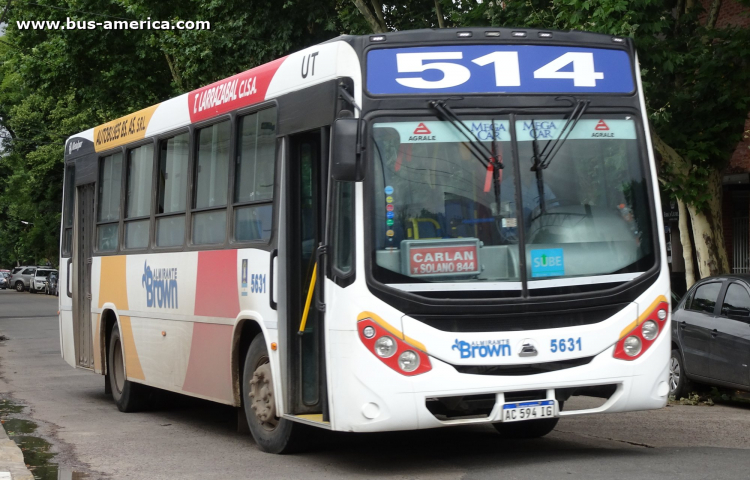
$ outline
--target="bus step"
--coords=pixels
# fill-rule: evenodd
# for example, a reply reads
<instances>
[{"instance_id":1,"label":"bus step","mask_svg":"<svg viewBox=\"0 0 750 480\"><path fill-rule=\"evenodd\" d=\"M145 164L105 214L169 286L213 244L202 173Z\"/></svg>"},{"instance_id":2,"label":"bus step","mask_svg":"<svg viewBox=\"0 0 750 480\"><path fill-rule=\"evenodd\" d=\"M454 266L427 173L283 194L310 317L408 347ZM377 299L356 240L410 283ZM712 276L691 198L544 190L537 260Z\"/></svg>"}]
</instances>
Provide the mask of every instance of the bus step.
<instances>
[{"instance_id":1,"label":"bus step","mask_svg":"<svg viewBox=\"0 0 750 480\"><path fill-rule=\"evenodd\" d=\"M323 421L323 414L305 414L295 415L285 414L284 418L294 421L317 427L328 429L332 429L329 421Z\"/></svg>"}]
</instances>

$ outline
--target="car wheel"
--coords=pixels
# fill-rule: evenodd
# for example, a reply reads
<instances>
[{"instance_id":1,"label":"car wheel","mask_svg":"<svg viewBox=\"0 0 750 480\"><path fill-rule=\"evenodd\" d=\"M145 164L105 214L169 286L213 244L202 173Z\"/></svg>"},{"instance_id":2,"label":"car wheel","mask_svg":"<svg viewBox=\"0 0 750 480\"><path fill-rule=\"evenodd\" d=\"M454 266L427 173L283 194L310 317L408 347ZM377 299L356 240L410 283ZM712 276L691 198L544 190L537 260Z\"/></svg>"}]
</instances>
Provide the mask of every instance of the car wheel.
<instances>
[{"instance_id":1,"label":"car wheel","mask_svg":"<svg viewBox=\"0 0 750 480\"><path fill-rule=\"evenodd\" d=\"M132 412L137 411L143 407L147 393L147 387L127 380L125 370L125 363L122 344L119 330L116 325L111 332L108 356L108 375L113 398L118 408L122 412Z\"/></svg>"},{"instance_id":2,"label":"car wheel","mask_svg":"<svg viewBox=\"0 0 750 480\"><path fill-rule=\"evenodd\" d=\"M672 349L669 367L669 395L678 400L686 395L690 386L690 383L685 373L684 364L681 353L678 349Z\"/></svg>"},{"instance_id":3,"label":"car wheel","mask_svg":"<svg viewBox=\"0 0 750 480\"><path fill-rule=\"evenodd\" d=\"M290 420L277 417L274 387L270 362L264 337L258 334L252 342L247 353L243 369L242 385L243 405L248 426L253 437L261 450L270 453L291 453L299 449L304 432L305 426Z\"/></svg>"},{"instance_id":4,"label":"car wheel","mask_svg":"<svg viewBox=\"0 0 750 480\"><path fill-rule=\"evenodd\" d=\"M16 282L15 288L17 292L23 292L25 288L23 282L21 281L17 281L19 282Z\"/></svg>"}]
</instances>

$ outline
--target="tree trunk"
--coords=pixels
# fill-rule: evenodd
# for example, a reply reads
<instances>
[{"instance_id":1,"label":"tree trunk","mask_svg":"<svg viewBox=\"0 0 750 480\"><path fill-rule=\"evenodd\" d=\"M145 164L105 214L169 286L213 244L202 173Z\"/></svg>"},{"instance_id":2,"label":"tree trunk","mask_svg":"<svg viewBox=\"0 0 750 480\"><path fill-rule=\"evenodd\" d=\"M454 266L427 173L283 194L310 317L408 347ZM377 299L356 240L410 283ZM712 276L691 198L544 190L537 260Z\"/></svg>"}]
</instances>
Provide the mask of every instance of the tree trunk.
<instances>
[{"instance_id":1,"label":"tree trunk","mask_svg":"<svg viewBox=\"0 0 750 480\"><path fill-rule=\"evenodd\" d=\"M374 33L383 33L387 31L385 24L380 22L378 17L376 15L365 2L365 0L352 0L355 5L360 12L364 17L370 26Z\"/></svg>"},{"instance_id":2,"label":"tree trunk","mask_svg":"<svg viewBox=\"0 0 750 480\"><path fill-rule=\"evenodd\" d=\"M709 199L705 208L698 211L693 205L687 205L690 213L695 243L696 258L701 278L722 274L729 273L729 265L724 241L722 215L722 192L721 173L715 170L709 174L708 191Z\"/></svg>"},{"instance_id":3,"label":"tree trunk","mask_svg":"<svg viewBox=\"0 0 750 480\"><path fill-rule=\"evenodd\" d=\"M440 4L440 0L434 0L436 12L438 23L439 28L446 28L445 21Z\"/></svg>"},{"instance_id":4,"label":"tree trunk","mask_svg":"<svg viewBox=\"0 0 750 480\"><path fill-rule=\"evenodd\" d=\"M705 207L699 211L694 205L687 205L691 220L693 232L695 255L698 266L700 278L729 272L728 259L724 242L721 205L722 192L721 173L716 170L711 170L707 187L709 199ZM654 147L661 156L663 166L662 171L669 171L673 182L685 179L691 174L691 165L673 149L668 145L652 130L652 138ZM690 283L687 273L688 266L686 264L686 282ZM679 199L681 192L675 192Z\"/></svg>"},{"instance_id":5,"label":"tree trunk","mask_svg":"<svg viewBox=\"0 0 750 480\"><path fill-rule=\"evenodd\" d=\"M714 28L718 19L720 8L721 8L722 0L713 0L709 10L706 25L709 28Z\"/></svg>"},{"instance_id":6,"label":"tree trunk","mask_svg":"<svg viewBox=\"0 0 750 480\"><path fill-rule=\"evenodd\" d=\"M685 275L687 287L687 291L694 285L695 281L693 247L690 237L690 233L688 228L688 212L684 202L678 198L677 200L679 213L679 223L680 241L682 245L683 253L683 257L685 265Z\"/></svg>"}]
</instances>

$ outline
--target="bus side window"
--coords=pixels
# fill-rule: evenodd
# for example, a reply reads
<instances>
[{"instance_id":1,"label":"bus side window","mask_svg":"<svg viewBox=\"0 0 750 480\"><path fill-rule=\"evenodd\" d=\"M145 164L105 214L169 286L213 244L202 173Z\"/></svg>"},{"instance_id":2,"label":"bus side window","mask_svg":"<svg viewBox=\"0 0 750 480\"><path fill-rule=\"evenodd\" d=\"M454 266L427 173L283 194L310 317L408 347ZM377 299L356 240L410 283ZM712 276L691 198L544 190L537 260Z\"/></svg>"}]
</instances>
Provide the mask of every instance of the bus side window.
<instances>
[{"instance_id":1,"label":"bus side window","mask_svg":"<svg viewBox=\"0 0 750 480\"><path fill-rule=\"evenodd\" d=\"M154 148L153 144L146 144L129 151L127 158L126 193L124 235L124 247L129 249L148 248L150 222L153 173L153 160Z\"/></svg>"},{"instance_id":2,"label":"bus side window","mask_svg":"<svg viewBox=\"0 0 750 480\"><path fill-rule=\"evenodd\" d=\"M266 241L271 237L273 210L272 206L275 168L276 122L276 107L272 107L239 118L234 198L234 221L233 226L234 240L238 242L259 241Z\"/></svg>"},{"instance_id":3,"label":"bus side window","mask_svg":"<svg viewBox=\"0 0 750 480\"><path fill-rule=\"evenodd\" d=\"M97 250L103 252L112 252L118 250L118 235L120 212L120 199L122 172L122 153L118 153L104 157L100 161L100 166L98 192L97 233Z\"/></svg>"},{"instance_id":4,"label":"bus side window","mask_svg":"<svg viewBox=\"0 0 750 480\"><path fill-rule=\"evenodd\" d=\"M68 164L65 169L64 192L64 216L63 220L64 224L63 243L62 249L63 257L68 257L71 255L73 231L73 219L75 210L74 206L75 196L75 166L72 164Z\"/></svg>"},{"instance_id":5,"label":"bus side window","mask_svg":"<svg viewBox=\"0 0 750 480\"><path fill-rule=\"evenodd\" d=\"M230 149L230 124L228 120L210 126L197 131L197 148L195 164L193 208L200 211L192 213L192 244L222 244L225 240L227 215L226 210L228 191L228 180Z\"/></svg>"},{"instance_id":6,"label":"bus side window","mask_svg":"<svg viewBox=\"0 0 750 480\"><path fill-rule=\"evenodd\" d=\"M160 142L157 202L156 237L155 242L158 247L175 247L184 245L187 179L189 148L189 133L184 133Z\"/></svg>"},{"instance_id":7,"label":"bus side window","mask_svg":"<svg viewBox=\"0 0 750 480\"><path fill-rule=\"evenodd\" d=\"M334 240L333 251L333 267L338 276L346 276L353 270L354 244L354 182L336 182L335 187L335 207L333 222L333 236Z\"/></svg>"}]
</instances>

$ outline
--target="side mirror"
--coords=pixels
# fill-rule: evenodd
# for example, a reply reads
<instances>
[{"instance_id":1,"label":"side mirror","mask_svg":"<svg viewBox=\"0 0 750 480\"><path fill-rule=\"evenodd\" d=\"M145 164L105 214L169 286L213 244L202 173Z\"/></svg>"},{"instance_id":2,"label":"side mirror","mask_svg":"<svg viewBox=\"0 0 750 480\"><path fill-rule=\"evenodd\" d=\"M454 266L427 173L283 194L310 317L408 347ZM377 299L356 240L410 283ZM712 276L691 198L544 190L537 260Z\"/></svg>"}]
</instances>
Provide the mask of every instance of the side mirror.
<instances>
[{"instance_id":1,"label":"side mirror","mask_svg":"<svg viewBox=\"0 0 750 480\"><path fill-rule=\"evenodd\" d=\"M331 174L334 179L338 181L360 181L364 178L361 157L362 146L361 145L361 135L360 126L364 126L364 122L360 119L348 117L350 118L339 118L335 120L332 130L331 167Z\"/></svg>"}]
</instances>

